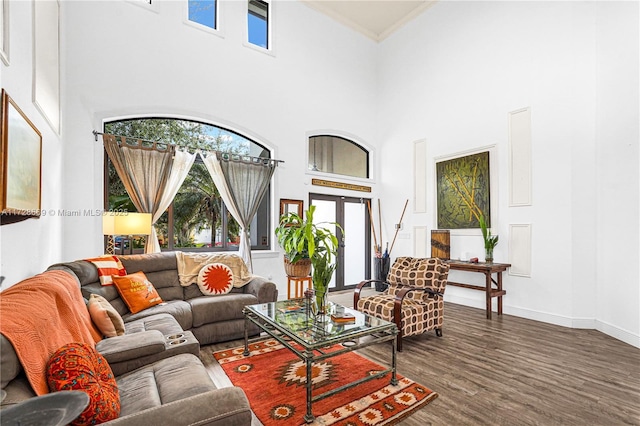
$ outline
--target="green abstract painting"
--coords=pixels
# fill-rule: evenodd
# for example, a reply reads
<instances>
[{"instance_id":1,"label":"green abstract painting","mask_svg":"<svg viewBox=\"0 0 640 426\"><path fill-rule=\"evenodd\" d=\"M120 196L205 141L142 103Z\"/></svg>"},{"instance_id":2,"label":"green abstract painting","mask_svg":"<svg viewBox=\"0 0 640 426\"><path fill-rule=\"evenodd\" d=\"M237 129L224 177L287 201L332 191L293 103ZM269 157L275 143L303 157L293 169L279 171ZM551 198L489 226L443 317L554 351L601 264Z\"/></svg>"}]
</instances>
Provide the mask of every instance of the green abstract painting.
<instances>
[{"instance_id":1,"label":"green abstract painting","mask_svg":"<svg viewBox=\"0 0 640 426\"><path fill-rule=\"evenodd\" d=\"M437 195L437 229L460 229L479 228L479 216L484 215L488 227L491 227L490 204L490 179L489 152L487 151L436 163Z\"/></svg>"}]
</instances>

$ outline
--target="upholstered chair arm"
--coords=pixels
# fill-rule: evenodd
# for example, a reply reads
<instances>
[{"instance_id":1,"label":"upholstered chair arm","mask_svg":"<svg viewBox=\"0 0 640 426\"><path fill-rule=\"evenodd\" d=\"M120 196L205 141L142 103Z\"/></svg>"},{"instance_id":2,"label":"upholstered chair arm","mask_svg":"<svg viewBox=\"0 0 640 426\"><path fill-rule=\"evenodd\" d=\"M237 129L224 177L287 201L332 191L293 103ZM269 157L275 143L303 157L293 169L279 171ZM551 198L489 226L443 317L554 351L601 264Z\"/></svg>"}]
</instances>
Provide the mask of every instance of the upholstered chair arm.
<instances>
[{"instance_id":1,"label":"upholstered chair arm","mask_svg":"<svg viewBox=\"0 0 640 426\"><path fill-rule=\"evenodd\" d=\"M366 280L362 281L356 285L356 287L354 291L354 306L353 304L354 309L357 309L357 305L360 298L360 295L362 288L366 285L373 283L380 282L380 283L389 284L389 283L383 280L373 279L368 279L370 280Z\"/></svg>"},{"instance_id":2,"label":"upholstered chair arm","mask_svg":"<svg viewBox=\"0 0 640 426\"><path fill-rule=\"evenodd\" d=\"M402 308L402 303L406 295L411 291L416 289L409 287L403 287L395 294L394 303L394 316L393 318L399 330L402 330L401 323L402 318L401 314Z\"/></svg>"}]
</instances>

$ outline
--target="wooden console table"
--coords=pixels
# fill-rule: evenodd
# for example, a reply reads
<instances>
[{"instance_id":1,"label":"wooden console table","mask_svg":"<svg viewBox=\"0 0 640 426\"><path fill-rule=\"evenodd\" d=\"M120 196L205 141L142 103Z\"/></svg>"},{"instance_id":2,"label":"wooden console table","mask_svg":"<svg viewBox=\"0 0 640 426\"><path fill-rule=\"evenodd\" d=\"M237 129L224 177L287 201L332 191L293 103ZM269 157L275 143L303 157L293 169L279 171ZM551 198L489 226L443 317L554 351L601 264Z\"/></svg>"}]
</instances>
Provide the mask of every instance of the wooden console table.
<instances>
[{"instance_id":1,"label":"wooden console table","mask_svg":"<svg viewBox=\"0 0 640 426\"><path fill-rule=\"evenodd\" d=\"M448 281L447 285L485 291L486 297L486 319L492 319L492 298L497 296L498 302L498 315L502 315L503 306L502 299L506 292L502 287L502 273L512 264L498 263L475 263L453 260L446 261L450 265L450 270L456 270L470 272L481 273L485 275L485 286L473 285ZM491 276L496 273L496 280ZM492 287L494 283L496 288Z\"/></svg>"}]
</instances>

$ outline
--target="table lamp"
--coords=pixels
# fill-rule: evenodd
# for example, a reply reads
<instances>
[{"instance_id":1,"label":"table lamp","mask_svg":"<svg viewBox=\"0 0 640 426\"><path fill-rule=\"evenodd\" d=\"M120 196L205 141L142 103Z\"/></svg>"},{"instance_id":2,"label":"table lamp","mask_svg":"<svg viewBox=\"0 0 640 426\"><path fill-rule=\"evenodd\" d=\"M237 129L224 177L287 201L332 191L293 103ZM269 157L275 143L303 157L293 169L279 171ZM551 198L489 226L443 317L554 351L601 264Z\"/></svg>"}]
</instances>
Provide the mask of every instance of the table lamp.
<instances>
[{"instance_id":1,"label":"table lamp","mask_svg":"<svg viewBox=\"0 0 640 426\"><path fill-rule=\"evenodd\" d=\"M130 254L133 254L133 235L148 235L151 233L152 219L152 215L148 213L109 212L103 215L103 234L108 236L107 250L107 254L114 254L115 246L113 236L119 235L123 235L128 237L130 244Z\"/></svg>"}]
</instances>

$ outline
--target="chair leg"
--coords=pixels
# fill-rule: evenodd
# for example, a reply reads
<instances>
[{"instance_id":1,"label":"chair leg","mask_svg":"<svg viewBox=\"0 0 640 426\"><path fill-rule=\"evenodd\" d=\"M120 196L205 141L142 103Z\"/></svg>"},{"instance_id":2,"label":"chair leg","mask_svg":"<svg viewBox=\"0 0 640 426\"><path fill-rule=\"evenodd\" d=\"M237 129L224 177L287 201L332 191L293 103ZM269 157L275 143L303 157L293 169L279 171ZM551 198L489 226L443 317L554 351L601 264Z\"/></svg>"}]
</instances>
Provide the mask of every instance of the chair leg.
<instances>
[{"instance_id":1,"label":"chair leg","mask_svg":"<svg viewBox=\"0 0 640 426\"><path fill-rule=\"evenodd\" d=\"M436 335L439 337L442 337L442 329L440 328L436 328L435 331L436 331Z\"/></svg>"}]
</instances>

